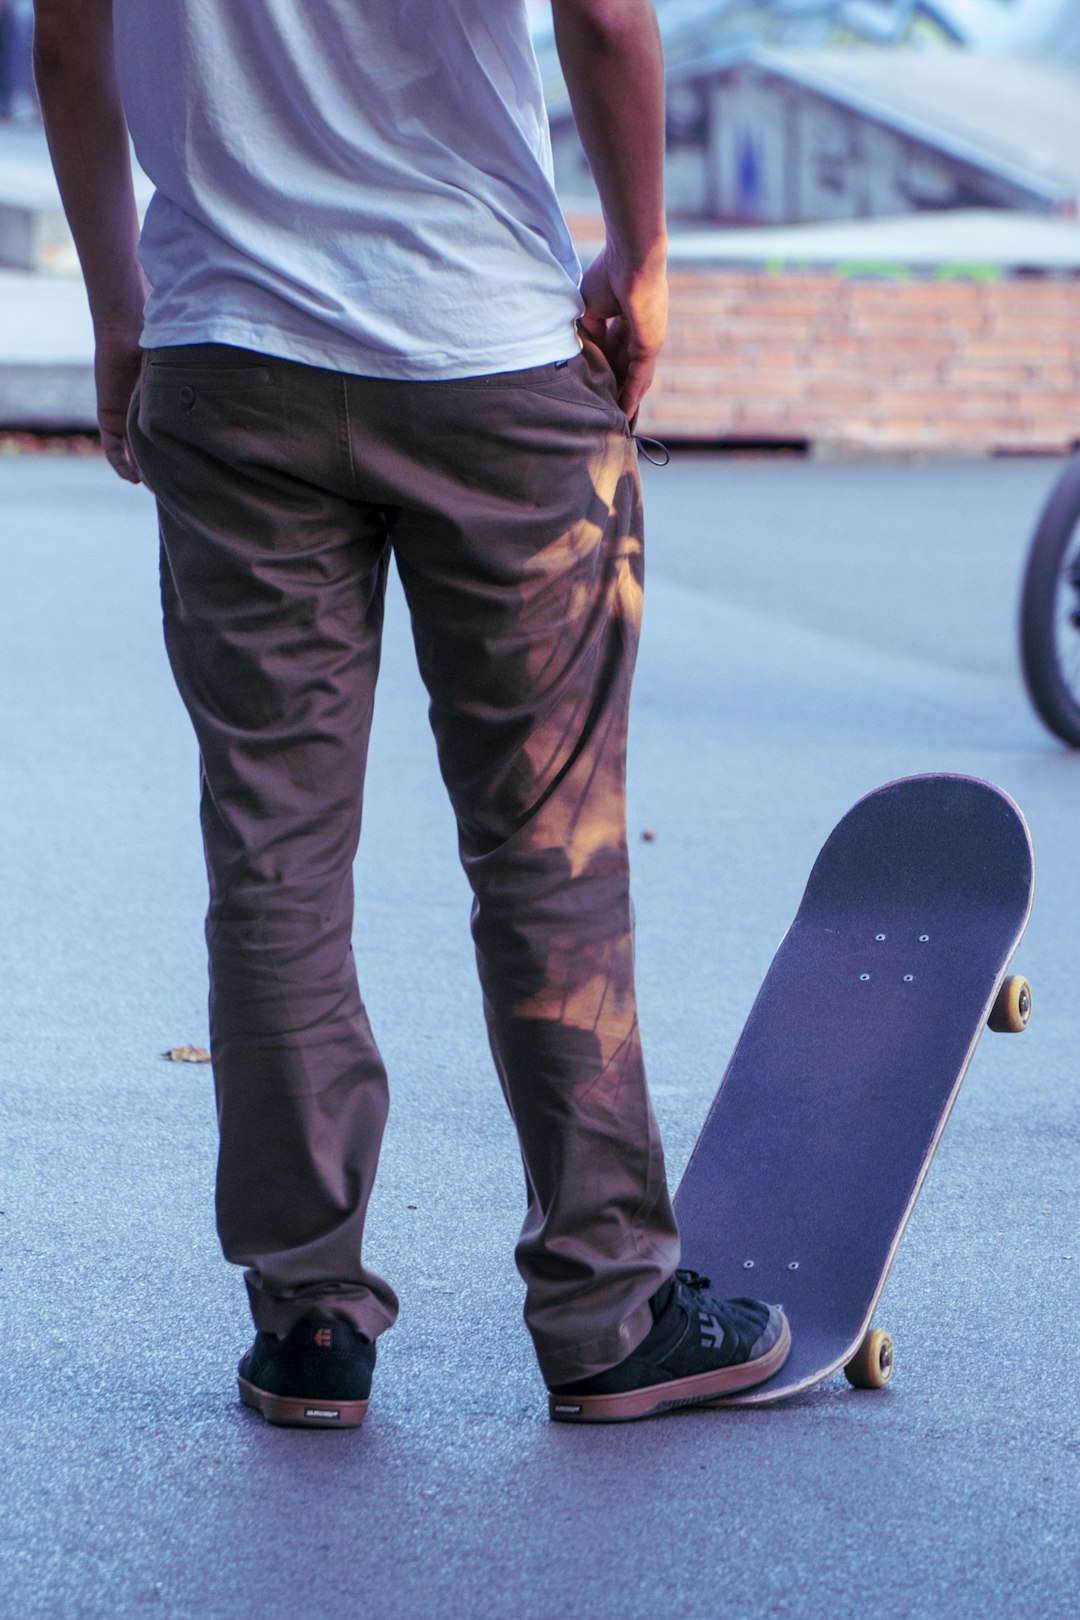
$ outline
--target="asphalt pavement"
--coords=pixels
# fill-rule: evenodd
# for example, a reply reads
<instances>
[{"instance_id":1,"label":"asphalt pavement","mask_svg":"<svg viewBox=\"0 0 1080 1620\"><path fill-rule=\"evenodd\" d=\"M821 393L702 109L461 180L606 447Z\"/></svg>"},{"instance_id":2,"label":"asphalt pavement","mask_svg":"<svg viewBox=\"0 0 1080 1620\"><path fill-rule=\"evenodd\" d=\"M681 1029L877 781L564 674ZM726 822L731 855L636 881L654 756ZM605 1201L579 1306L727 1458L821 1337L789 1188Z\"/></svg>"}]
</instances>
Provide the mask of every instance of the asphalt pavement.
<instances>
[{"instance_id":1,"label":"asphalt pavement","mask_svg":"<svg viewBox=\"0 0 1080 1620\"><path fill-rule=\"evenodd\" d=\"M822 839L857 796L892 777L927 770L972 771L1010 791L1030 819L1039 864L1034 915L1017 964L1035 983L1035 1019L1024 1037L982 1040L876 1317L897 1339L897 1373L884 1392L853 1392L840 1377L777 1408L679 1415L613 1429L552 1426L523 1325L511 1249L522 1210L521 1169L486 1047L468 933L468 904L396 586L389 615L358 882L357 953L367 1001L392 1074L392 1114L370 1221L370 1256L403 1296L401 1323L383 1340L368 1424L342 1434L276 1431L237 1404L233 1367L250 1334L240 1277L221 1261L213 1229L214 1116L207 1068L164 1062L165 1048L206 1040L196 753L160 647L153 504L93 458L0 459L0 1133L1 1614L24 1617L365 1615L377 1620L652 1620L653 1616L907 1617L1075 1614L1078 1585L1077 1102L1080 760L1043 733L1019 685L1014 624L1024 548L1057 462L876 464L683 455L648 475L649 529L645 636L635 697L631 777L641 1011L655 1099L675 1180Z\"/></svg>"}]
</instances>

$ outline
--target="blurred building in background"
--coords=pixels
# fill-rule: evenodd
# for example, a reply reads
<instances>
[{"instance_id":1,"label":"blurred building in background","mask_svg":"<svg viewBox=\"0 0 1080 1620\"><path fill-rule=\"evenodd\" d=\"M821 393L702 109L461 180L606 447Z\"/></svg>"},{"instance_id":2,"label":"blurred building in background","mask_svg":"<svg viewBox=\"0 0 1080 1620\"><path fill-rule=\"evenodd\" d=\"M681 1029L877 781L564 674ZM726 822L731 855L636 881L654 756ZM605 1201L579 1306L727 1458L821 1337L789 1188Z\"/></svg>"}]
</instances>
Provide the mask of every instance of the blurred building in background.
<instances>
[{"instance_id":1,"label":"blurred building in background","mask_svg":"<svg viewBox=\"0 0 1080 1620\"><path fill-rule=\"evenodd\" d=\"M778 223L876 216L962 207L1001 207L1074 214L1080 197L1080 73L1049 60L959 50L757 48L745 61L721 67L681 69L669 84L669 206L673 217L749 223ZM559 143L565 185L573 186L569 170L578 143Z\"/></svg>"},{"instance_id":2,"label":"blurred building in background","mask_svg":"<svg viewBox=\"0 0 1080 1620\"><path fill-rule=\"evenodd\" d=\"M968 207L1003 207L1054 213L1075 213L1080 192L1080 3L1076 0L776 0L770 5L741 0L659 0L667 63L669 210L674 220L776 224ZM550 38L542 29L537 40L551 118L557 185L568 212L579 216L595 209L595 197Z\"/></svg>"}]
</instances>

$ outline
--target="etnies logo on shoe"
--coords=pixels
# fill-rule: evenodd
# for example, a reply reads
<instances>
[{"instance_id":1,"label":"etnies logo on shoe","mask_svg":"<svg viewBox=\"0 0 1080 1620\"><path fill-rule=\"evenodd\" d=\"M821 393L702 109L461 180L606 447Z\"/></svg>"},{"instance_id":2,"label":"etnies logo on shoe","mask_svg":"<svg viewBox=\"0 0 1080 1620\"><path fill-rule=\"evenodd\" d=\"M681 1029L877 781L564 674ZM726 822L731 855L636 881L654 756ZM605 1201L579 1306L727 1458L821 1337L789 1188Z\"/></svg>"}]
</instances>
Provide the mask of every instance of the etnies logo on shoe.
<instances>
[{"instance_id":1,"label":"etnies logo on shoe","mask_svg":"<svg viewBox=\"0 0 1080 1620\"><path fill-rule=\"evenodd\" d=\"M699 1316L700 1334L700 1341L702 1348L711 1349L721 1349L724 1341L724 1330L723 1326L714 1314L701 1312Z\"/></svg>"},{"instance_id":2,"label":"etnies logo on shoe","mask_svg":"<svg viewBox=\"0 0 1080 1620\"><path fill-rule=\"evenodd\" d=\"M314 1337L314 1343L321 1348L332 1348L332 1329L329 1327L323 1327L316 1331Z\"/></svg>"}]
</instances>

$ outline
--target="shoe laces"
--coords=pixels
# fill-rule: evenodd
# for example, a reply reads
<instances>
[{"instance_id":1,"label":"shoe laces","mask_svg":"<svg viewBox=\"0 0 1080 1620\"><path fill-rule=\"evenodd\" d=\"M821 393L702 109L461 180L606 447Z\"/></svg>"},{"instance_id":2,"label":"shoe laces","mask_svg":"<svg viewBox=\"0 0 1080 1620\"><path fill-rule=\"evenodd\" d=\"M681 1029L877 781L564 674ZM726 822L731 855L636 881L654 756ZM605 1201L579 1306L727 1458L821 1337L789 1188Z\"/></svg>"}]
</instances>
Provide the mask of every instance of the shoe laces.
<instances>
[{"instance_id":1,"label":"shoe laces","mask_svg":"<svg viewBox=\"0 0 1080 1620\"><path fill-rule=\"evenodd\" d=\"M678 1269L675 1273L676 1280L689 1290L706 1295L711 1286L711 1280L693 1270L685 1269Z\"/></svg>"},{"instance_id":2,"label":"shoe laces","mask_svg":"<svg viewBox=\"0 0 1080 1620\"><path fill-rule=\"evenodd\" d=\"M712 1284L711 1278L705 1277L699 1272L683 1272L679 1270L675 1274L675 1280L679 1287L696 1297L685 1301L695 1312L700 1310L704 1299L708 1299Z\"/></svg>"}]
</instances>

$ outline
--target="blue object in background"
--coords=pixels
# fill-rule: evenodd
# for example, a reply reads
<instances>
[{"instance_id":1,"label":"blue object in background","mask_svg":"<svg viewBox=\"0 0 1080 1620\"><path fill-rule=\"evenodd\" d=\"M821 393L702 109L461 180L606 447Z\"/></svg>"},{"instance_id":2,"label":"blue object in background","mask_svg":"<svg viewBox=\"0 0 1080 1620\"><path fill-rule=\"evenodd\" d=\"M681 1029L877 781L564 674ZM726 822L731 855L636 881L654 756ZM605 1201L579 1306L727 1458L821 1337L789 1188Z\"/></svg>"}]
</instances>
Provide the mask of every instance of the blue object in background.
<instances>
[{"instance_id":1,"label":"blue object in background","mask_svg":"<svg viewBox=\"0 0 1080 1620\"><path fill-rule=\"evenodd\" d=\"M0 118L23 120L37 116L37 102L32 68L33 0L0 0Z\"/></svg>"}]
</instances>

